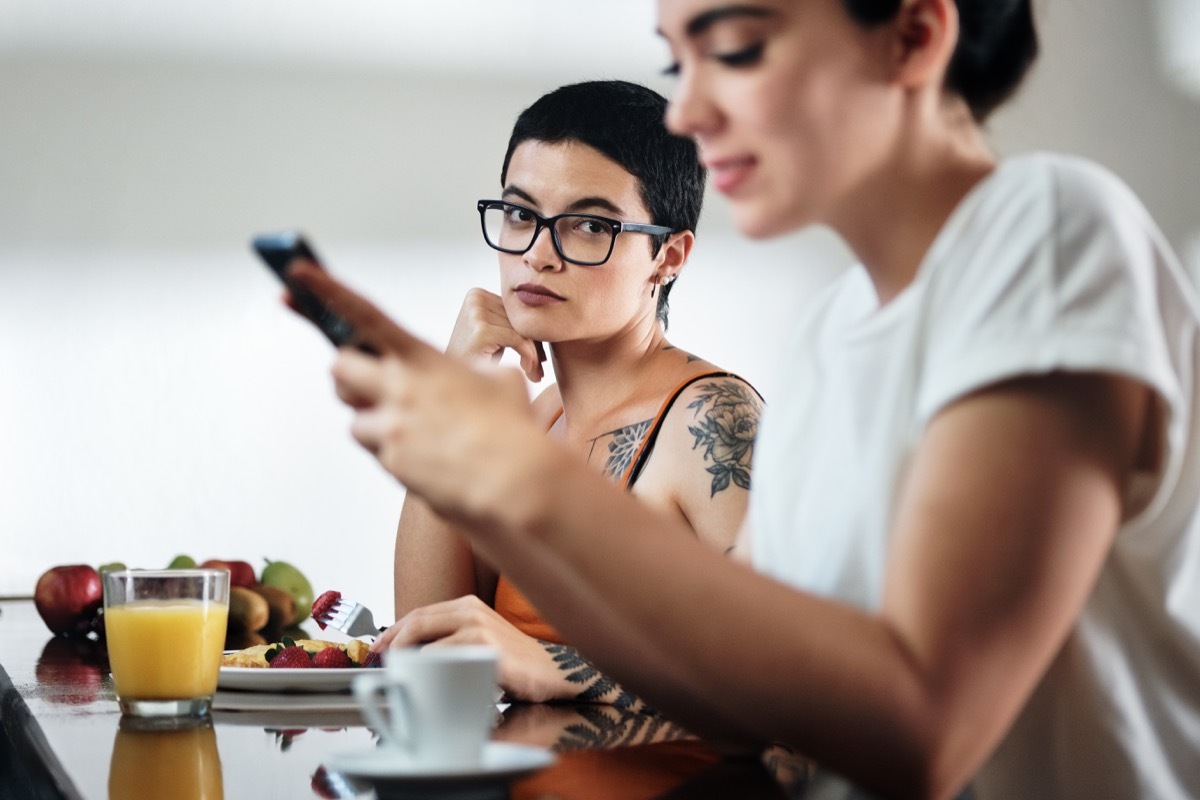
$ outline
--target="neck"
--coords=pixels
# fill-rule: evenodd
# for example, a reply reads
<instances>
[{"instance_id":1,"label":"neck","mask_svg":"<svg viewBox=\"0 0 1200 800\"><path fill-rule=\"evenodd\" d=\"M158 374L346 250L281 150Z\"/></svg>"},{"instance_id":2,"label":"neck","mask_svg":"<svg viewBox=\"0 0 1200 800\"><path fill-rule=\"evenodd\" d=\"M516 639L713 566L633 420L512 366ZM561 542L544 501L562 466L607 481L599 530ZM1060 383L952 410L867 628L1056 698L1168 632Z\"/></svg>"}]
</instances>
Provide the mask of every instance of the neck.
<instances>
[{"instance_id":1,"label":"neck","mask_svg":"<svg viewBox=\"0 0 1200 800\"><path fill-rule=\"evenodd\" d=\"M964 106L942 107L914 116L914 121L903 131L887 165L855 191L832 224L863 263L874 284L881 305L886 305L912 282L932 242L963 197L994 169L996 160ZM940 124L925 124L934 117Z\"/></svg>"},{"instance_id":2,"label":"neck","mask_svg":"<svg viewBox=\"0 0 1200 800\"><path fill-rule=\"evenodd\" d=\"M653 317L648 324L640 325L603 340L558 343L550 345L550 356L563 405L564 416L569 425L589 430L602 423L604 417L620 409L637 391L644 371L662 355L666 341L659 325Z\"/></svg>"}]
</instances>

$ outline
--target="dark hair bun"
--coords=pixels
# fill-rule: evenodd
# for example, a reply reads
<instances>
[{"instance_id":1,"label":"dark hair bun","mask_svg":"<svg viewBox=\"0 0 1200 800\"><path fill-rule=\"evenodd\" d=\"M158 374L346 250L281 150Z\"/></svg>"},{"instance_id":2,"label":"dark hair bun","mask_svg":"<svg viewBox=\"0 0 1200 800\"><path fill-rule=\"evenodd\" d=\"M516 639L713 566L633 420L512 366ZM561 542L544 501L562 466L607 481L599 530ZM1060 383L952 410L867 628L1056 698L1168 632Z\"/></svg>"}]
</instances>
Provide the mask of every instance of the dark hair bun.
<instances>
[{"instance_id":1,"label":"dark hair bun","mask_svg":"<svg viewBox=\"0 0 1200 800\"><path fill-rule=\"evenodd\" d=\"M975 119L981 122L1015 92L1039 52L1031 0L956 0L960 28L959 39L948 69L945 89L963 97ZM864 26L877 25L893 19L900 8L901 0L842 0L851 17Z\"/></svg>"},{"instance_id":2,"label":"dark hair bun","mask_svg":"<svg viewBox=\"0 0 1200 800\"><path fill-rule=\"evenodd\" d=\"M1014 93L1038 55L1038 43L1030 0L956 0L959 11L960 36L947 73L946 88L964 97L976 121L982 121Z\"/></svg>"}]
</instances>

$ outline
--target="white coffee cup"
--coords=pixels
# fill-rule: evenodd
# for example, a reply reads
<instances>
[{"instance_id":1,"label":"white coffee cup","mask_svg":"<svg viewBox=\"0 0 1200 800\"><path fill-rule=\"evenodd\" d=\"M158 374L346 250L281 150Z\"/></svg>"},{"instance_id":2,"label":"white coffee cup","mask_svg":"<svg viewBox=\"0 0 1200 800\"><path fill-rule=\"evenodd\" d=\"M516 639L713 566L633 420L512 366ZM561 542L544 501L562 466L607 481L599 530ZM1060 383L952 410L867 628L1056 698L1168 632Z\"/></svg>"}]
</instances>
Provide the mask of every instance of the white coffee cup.
<instances>
[{"instance_id":1,"label":"white coffee cup","mask_svg":"<svg viewBox=\"0 0 1200 800\"><path fill-rule=\"evenodd\" d=\"M498 653L494 648L482 645L456 645L450 646L387 650L383 657L383 668L355 676L353 690L365 719L384 741L422 768L462 769L478 766L495 717Z\"/></svg>"}]
</instances>

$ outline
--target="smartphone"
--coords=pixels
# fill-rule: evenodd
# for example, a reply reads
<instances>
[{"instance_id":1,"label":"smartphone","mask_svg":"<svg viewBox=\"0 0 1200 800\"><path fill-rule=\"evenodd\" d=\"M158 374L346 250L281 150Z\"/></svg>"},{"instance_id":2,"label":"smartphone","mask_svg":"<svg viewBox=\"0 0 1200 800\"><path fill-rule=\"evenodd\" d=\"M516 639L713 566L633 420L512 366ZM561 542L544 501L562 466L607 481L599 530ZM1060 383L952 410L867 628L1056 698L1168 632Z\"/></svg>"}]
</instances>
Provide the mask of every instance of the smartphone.
<instances>
[{"instance_id":1,"label":"smartphone","mask_svg":"<svg viewBox=\"0 0 1200 800\"><path fill-rule=\"evenodd\" d=\"M308 261L320 268L324 268L312 248L301 233L294 231L284 232L258 235L253 238L252 247L288 289L298 310L307 318L337 347L350 345L370 354L378 354L376 350L358 339L352 326L332 311L318 298L289 280L289 269L293 261L300 259Z\"/></svg>"}]
</instances>

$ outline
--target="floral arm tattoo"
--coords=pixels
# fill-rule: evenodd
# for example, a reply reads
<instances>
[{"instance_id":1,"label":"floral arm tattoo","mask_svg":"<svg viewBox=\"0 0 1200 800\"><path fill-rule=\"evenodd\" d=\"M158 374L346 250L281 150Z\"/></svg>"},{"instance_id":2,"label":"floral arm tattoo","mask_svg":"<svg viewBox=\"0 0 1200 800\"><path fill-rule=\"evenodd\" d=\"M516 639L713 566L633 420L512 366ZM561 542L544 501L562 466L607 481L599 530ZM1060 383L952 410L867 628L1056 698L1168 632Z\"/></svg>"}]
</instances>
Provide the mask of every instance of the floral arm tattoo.
<instances>
[{"instance_id":1,"label":"floral arm tattoo","mask_svg":"<svg viewBox=\"0 0 1200 800\"><path fill-rule=\"evenodd\" d=\"M742 383L731 381L705 383L699 386L700 394L688 405L696 419L695 424L689 426L689 431L695 438L693 449L704 447L703 458L713 464L706 469L713 476L710 498L733 484L746 490L750 490L750 470L761 405L756 395Z\"/></svg>"}]
</instances>

